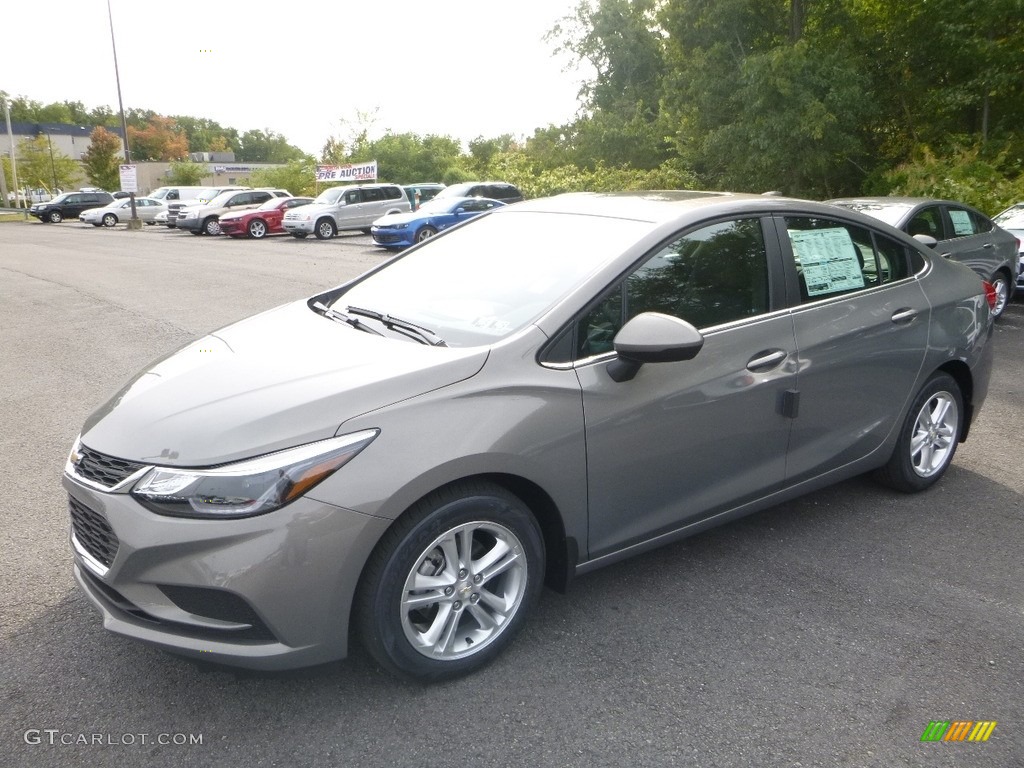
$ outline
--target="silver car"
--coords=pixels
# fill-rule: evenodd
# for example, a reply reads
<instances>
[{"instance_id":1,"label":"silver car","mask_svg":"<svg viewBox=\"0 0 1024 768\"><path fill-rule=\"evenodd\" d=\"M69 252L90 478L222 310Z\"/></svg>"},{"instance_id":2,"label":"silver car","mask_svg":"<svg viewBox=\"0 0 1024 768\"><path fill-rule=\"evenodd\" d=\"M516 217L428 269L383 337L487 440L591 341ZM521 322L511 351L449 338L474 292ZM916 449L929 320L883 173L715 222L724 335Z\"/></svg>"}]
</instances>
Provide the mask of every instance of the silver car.
<instances>
[{"instance_id":1,"label":"silver car","mask_svg":"<svg viewBox=\"0 0 1024 768\"><path fill-rule=\"evenodd\" d=\"M994 222L1017 239L1019 255L1019 267L1016 279L1016 284L1018 292L1024 290L1024 203L1016 203L993 217Z\"/></svg>"},{"instance_id":2,"label":"silver car","mask_svg":"<svg viewBox=\"0 0 1024 768\"><path fill-rule=\"evenodd\" d=\"M350 282L215 331L142 371L87 420L65 466L75 577L111 630L187 656L262 669L286 668L343 658L352 632L384 667L400 675L432 681L470 672L497 656L521 628L544 583L563 590L573 577L870 470L900 492L923 491L941 479L986 397L992 364L991 293L974 273L877 220L821 203L758 196L661 192L614 195L573 194L499 207L428 240Z\"/></svg>"},{"instance_id":3,"label":"silver car","mask_svg":"<svg viewBox=\"0 0 1024 768\"><path fill-rule=\"evenodd\" d=\"M1018 270L1018 243L1015 237L1004 230L981 212L962 203L926 198L904 197L866 197L830 200L829 203L873 216L900 229L936 250L942 256L964 263L993 285L996 293L996 305L993 311L994 318L1001 315L1016 289L1016 278Z\"/></svg>"}]
</instances>

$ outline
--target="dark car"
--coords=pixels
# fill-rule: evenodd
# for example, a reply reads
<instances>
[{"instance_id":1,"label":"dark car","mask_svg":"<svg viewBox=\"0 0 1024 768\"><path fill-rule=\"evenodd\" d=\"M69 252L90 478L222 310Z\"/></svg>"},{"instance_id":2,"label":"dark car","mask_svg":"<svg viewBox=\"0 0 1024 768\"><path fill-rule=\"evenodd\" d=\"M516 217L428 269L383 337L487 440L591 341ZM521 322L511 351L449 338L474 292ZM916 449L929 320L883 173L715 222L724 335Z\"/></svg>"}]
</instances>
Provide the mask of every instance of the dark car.
<instances>
[{"instance_id":1,"label":"dark car","mask_svg":"<svg viewBox=\"0 0 1024 768\"><path fill-rule=\"evenodd\" d=\"M1016 289L1016 278L1018 271L1018 241L981 212L963 203L926 198L904 197L862 197L830 200L831 204L870 215L900 229L912 236L919 236L923 242L943 256L965 264L994 286L996 294L996 304L993 310L993 317L1001 315Z\"/></svg>"},{"instance_id":2,"label":"dark car","mask_svg":"<svg viewBox=\"0 0 1024 768\"><path fill-rule=\"evenodd\" d=\"M442 198L432 200L420 206L418 210L406 213L392 214L376 219L371 229L374 244L386 248L397 248L406 247L427 239L446 229L454 226L492 209L504 206L502 202L485 198Z\"/></svg>"},{"instance_id":3,"label":"dark car","mask_svg":"<svg viewBox=\"0 0 1024 768\"><path fill-rule=\"evenodd\" d=\"M276 197L268 200L257 208L229 213L221 215L219 221L222 234L234 237L244 237L259 239L272 234L286 234L281 222L286 211L312 202L314 198L304 197Z\"/></svg>"},{"instance_id":4,"label":"dark car","mask_svg":"<svg viewBox=\"0 0 1024 768\"><path fill-rule=\"evenodd\" d=\"M80 214L89 209L103 207L113 202L115 198L110 193L103 191L92 191L86 192L79 191L64 193L49 201L32 205L29 211L31 215L46 223L59 223L67 219L77 220Z\"/></svg>"},{"instance_id":5,"label":"dark car","mask_svg":"<svg viewBox=\"0 0 1024 768\"><path fill-rule=\"evenodd\" d=\"M446 187L437 194L437 198L456 197L480 197L498 200L506 204L523 201L524 197L517 187L507 182L487 181L475 181L455 184Z\"/></svg>"},{"instance_id":6,"label":"dark car","mask_svg":"<svg viewBox=\"0 0 1024 768\"><path fill-rule=\"evenodd\" d=\"M445 188L445 184L435 183L418 183L416 184L404 185L404 189L414 212L419 206L431 200L441 192Z\"/></svg>"},{"instance_id":7,"label":"dark car","mask_svg":"<svg viewBox=\"0 0 1024 768\"><path fill-rule=\"evenodd\" d=\"M274 670L345 657L350 638L359 638L385 669L430 681L466 674L497 656L523 626L545 583L564 590L572 578L866 472L903 492L925 491L941 480L986 398L993 360L991 294L976 274L878 220L822 203L762 196L660 192L613 195L571 194L503 206L432 238L345 283L219 329L152 364L86 420L65 467L75 579L113 632L207 661ZM562 642L573 645L594 619L577 610ZM635 615L637 628L660 617Z\"/></svg>"}]
</instances>

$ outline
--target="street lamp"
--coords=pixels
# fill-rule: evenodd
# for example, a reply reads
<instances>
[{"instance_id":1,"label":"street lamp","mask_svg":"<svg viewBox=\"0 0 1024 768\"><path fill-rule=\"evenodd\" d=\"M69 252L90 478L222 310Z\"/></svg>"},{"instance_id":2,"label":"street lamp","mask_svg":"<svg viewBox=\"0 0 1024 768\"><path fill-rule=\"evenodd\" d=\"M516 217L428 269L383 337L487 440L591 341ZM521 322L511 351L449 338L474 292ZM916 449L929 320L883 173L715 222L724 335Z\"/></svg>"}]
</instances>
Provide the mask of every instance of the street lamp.
<instances>
[{"instance_id":1,"label":"street lamp","mask_svg":"<svg viewBox=\"0 0 1024 768\"><path fill-rule=\"evenodd\" d=\"M110 0L107 0L109 21L114 62L120 114L122 125L126 164L131 164L127 125L122 99L113 23ZM141 229L141 221L138 219L134 191L130 191L131 218L128 224L129 229Z\"/></svg>"}]
</instances>

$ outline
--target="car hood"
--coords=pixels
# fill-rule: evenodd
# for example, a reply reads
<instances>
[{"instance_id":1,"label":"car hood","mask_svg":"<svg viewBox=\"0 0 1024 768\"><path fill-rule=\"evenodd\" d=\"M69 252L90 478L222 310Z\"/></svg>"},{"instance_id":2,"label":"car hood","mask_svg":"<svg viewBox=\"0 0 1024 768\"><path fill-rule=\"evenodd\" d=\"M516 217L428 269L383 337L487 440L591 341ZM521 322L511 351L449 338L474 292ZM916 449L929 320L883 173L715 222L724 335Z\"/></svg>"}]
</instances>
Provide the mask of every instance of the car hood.
<instances>
[{"instance_id":1,"label":"car hood","mask_svg":"<svg viewBox=\"0 0 1024 768\"><path fill-rule=\"evenodd\" d=\"M254 208L250 210L237 211L223 214L218 218L222 222L228 220L238 219L256 212Z\"/></svg>"},{"instance_id":2,"label":"car hood","mask_svg":"<svg viewBox=\"0 0 1024 768\"><path fill-rule=\"evenodd\" d=\"M87 419L80 438L91 449L123 459L172 466L213 466L333 436L347 419L476 375L487 358L487 348L444 348L363 332L311 311L303 300L255 316L212 333L153 363Z\"/></svg>"},{"instance_id":3,"label":"car hood","mask_svg":"<svg viewBox=\"0 0 1024 768\"><path fill-rule=\"evenodd\" d=\"M423 214L416 212L409 212L405 213L394 213L383 216L377 219L373 222L373 226L384 227L415 223L430 218L430 214Z\"/></svg>"}]
</instances>

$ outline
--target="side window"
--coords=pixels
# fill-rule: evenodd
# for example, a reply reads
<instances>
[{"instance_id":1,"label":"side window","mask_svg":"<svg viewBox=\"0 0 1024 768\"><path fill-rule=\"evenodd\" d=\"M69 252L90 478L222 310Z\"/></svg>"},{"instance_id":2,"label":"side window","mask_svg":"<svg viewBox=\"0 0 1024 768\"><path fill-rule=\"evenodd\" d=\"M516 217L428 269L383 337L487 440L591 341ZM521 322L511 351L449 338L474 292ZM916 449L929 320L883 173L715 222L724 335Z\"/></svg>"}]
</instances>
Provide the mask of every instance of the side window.
<instances>
[{"instance_id":1,"label":"side window","mask_svg":"<svg viewBox=\"0 0 1024 768\"><path fill-rule=\"evenodd\" d=\"M345 201L347 205L356 204L362 202L362 198L360 190L352 190L345 193Z\"/></svg>"},{"instance_id":2,"label":"side window","mask_svg":"<svg viewBox=\"0 0 1024 768\"><path fill-rule=\"evenodd\" d=\"M363 202L379 202L383 200L382 190L378 188L369 188L362 190L363 198Z\"/></svg>"},{"instance_id":3,"label":"side window","mask_svg":"<svg viewBox=\"0 0 1024 768\"><path fill-rule=\"evenodd\" d=\"M643 312L654 311L681 318L701 329L758 315L767 311L769 306L767 258L760 220L752 218L716 223L688 233L662 248L618 285L603 301L580 320L577 329L577 356L584 357L611 351L613 337L627 320Z\"/></svg>"},{"instance_id":4,"label":"side window","mask_svg":"<svg viewBox=\"0 0 1024 768\"><path fill-rule=\"evenodd\" d=\"M974 211L970 211L970 214L976 233L983 233L992 231L994 224L989 218Z\"/></svg>"},{"instance_id":5,"label":"side window","mask_svg":"<svg viewBox=\"0 0 1024 768\"><path fill-rule=\"evenodd\" d=\"M400 199L403 197L403 191L397 187L384 187L382 190L384 198L389 200Z\"/></svg>"},{"instance_id":6,"label":"side window","mask_svg":"<svg viewBox=\"0 0 1024 768\"><path fill-rule=\"evenodd\" d=\"M875 250L877 258L877 284L884 284L908 277L911 273L907 249L904 245L875 232L874 236Z\"/></svg>"},{"instance_id":7,"label":"side window","mask_svg":"<svg viewBox=\"0 0 1024 768\"><path fill-rule=\"evenodd\" d=\"M955 238L973 235L978 233L973 219L970 212L964 209L949 207L947 210L952 227L951 237Z\"/></svg>"},{"instance_id":8,"label":"side window","mask_svg":"<svg viewBox=\"0 0 1024 768\"><path fill-rule=\"evenodd\" d=\"M252 196L251 203L258 204L265 202L273 197L272 193L265 191L260 191L251 193Z\"/></svg>"},{"instance_id":9,"label":"side window","mask_svg":"<svg viewBox=\"0 0 1024 768\"><path fill-rule=\"evenodd\" d=\"M906 230L908 234L912 236L921 234L930 236L937 240L944 239L940 210L934 206L921 209L908 223Z\"/></svg>"},{"instance_id":10,"label":"side window","mask_svg":"<svg viewBox=\"0 0 1024 768\"><path fill-rule=\"evenodd\" d=\"M70 195L65 202L72 205L84 203L84 195Z\"/></svg>"},{"instance_id":11,"label":"side window","mask_svg":"<svg viewBox=\"0 0 1024 768\"><path fill-rule=\"evenodd\" d=\"M873 237L871 232L859 226L821 218L794 218L786 218L786 225L798 277L802 302L814 301L873 287L906 277L909 271L906 250L903 246L880 235ZM878 243L878 255L874 246Z\"/></svg>"},{"instance_id":12,"label":"side window","mask_svg":"<svg viewBox=\"0 0 1024 768\"><path fill-rule=\"evenodd\" d=\"M172 190L163 198L166 200L180 200L179 192L176 190Z\"/></svg>"},{"instance_id":13,"label":"side window","mask_svg":"<svg viewBox=\"0 0 1024 768\"><path fill-rule=\"evenodd\" d=\"M231 196L225 206L232 207L248 204L252 202L252 197L251 193L242 193Z\"/></svg>"}]
</instances>

